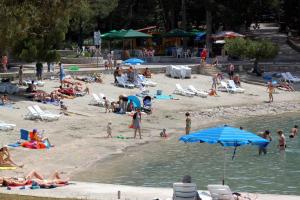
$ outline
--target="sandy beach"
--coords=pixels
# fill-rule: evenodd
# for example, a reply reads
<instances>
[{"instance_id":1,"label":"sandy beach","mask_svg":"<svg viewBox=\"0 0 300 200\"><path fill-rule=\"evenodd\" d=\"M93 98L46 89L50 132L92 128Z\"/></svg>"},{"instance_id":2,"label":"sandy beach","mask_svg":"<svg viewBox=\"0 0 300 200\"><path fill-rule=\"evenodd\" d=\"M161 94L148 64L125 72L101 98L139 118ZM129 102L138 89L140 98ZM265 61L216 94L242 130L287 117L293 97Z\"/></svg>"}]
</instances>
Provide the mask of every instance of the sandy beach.
<instances>
[{"instance_id":1,"label":"sandy beach","mask_svg":"<svg viewBox=\"0 0 300 200\"><path fill-rule=\"evenodd\" d=\"M31 130L35 128L45 131L44 135L56 146L48 150L31 150L23 148L10 148L13 159L18 163L24 163L24 168L13 171L0 171L0 176L20 175L34 169L46 175L56 170L71 178L76 172L86 170L88 166L111 155L121 153L127 148L153 141L160 140L159 133L165 127L173 138L184 134L185 120L184 112L190 111L192 115L192 130L196 130L211 123L226 122L252 116L273 115L288 112L295 112L300 110L300 92L289 92L277 90L274 96L274 103L266 103L268 97L266 87L241 83L246 92L242 94L234 94L223 92L218 92L218 97L203 98L199 97L188 97L173 95L179 100L153 100L153 114L142 116L142 131L143 139L134 139L122 140L117 138L109 139L105 138L106 134L106 126L108 122L112 122L113 136L121 135L129 137L133 137L133 130L128 127L131 123L132 118L130 116L111 113L105 113L104 108L88 105L92 98L91 95L64 101L72 113L68 116L63 116L57 121L51 122L24 120L24 116L27 112L27 106L38 104L41 108L59 114L59 107L33 102L23 97L11 96L14 103L13 108L0 107L0 120L18 125L13 131L5 132L0 132L0 145L5 145L16 142L20 138L19 128ZM163 74L155 74L152 79L159 84L155 87L148 87L152 95L159 89L165 94L172 94L175 88L175 84L180 83L184 88L191 84L204 90L211 88L211 76L193 75L191 79L174 79L167 77ZM96 83L88 84L92 93L103 93L111 99L117 99L120 94L133 95L138 93L140 89L127 89L119 87L113 85L113 78L112 74L105 74L104 84ZM40 89L50 92L59 86L58 80L45 80L45 86Z\"/></svg>"}]
</instances>

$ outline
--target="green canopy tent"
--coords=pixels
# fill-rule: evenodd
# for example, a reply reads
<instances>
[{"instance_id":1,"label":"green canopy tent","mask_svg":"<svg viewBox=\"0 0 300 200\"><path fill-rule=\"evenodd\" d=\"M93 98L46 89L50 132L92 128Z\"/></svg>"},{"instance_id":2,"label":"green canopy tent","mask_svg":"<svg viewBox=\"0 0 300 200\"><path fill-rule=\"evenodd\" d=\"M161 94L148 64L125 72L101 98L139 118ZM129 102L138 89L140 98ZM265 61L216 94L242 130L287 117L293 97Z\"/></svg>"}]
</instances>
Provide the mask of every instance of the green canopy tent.
<instances>
[{"instance_id":1,"label":"green canopy tent","mask_svg":"<svg viewBox=\"0 0 300 200\"><path fill-rule=\"evenodd\" d=\"M137 31L131 29L127 30L123 30L117 31L112 32L112 31L108 33L101 38L106 39L112 40L117 39L121 40L130 39L131 41L131 49L133 49L133 39L140 38L148 38L152 37L151 35L147 34ZM123 43L124 45L124 40Z\"/></svg>"}]
</instances>

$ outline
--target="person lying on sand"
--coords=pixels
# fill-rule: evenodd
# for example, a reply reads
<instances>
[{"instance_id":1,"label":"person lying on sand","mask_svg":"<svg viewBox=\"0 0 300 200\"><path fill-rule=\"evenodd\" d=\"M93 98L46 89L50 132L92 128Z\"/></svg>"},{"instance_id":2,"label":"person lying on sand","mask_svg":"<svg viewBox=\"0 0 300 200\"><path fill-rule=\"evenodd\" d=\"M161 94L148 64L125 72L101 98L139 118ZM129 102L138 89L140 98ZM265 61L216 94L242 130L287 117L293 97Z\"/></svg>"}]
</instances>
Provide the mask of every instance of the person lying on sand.
<instances>
[{"instance_id":1,"label":"person lying on sand","mask_svg":"<svg viewBox=\"0 0 300 200\"><path fill-rule=\"evenodd\" d=\"M288 91L293 92L296 90L286 81L282 81L282 83L281 81L277 87L279 89L285 90Z\"/></svg>"},{"instance_id":2,"label":"person lying on sand","mask_svg":"<svg viewBox=\"0 0 300 200\"><path fill-rule=\"evenodd\" d=\"M25 165L18 165L12 160L7 146L5 146L0 149L0 166L3 167L19 167L21 168Z\"/></svg>"},{"instance_id":3,"label":"person lying on sand","mask_svg":"<svg viewBox=\"0 0 300 200\"><path fill-rule=\"evenodd\" d=\"M53 173L48 179L46 179L36 171L32 171L29 173L24 177L0 177L0 185L5 186L3 187L10 186L21 186L30 185L34 183L43 188L57 187L62 186L68 184L69 179L62 179L59 174L58 172Z\"/></svg>"}]
</instances>

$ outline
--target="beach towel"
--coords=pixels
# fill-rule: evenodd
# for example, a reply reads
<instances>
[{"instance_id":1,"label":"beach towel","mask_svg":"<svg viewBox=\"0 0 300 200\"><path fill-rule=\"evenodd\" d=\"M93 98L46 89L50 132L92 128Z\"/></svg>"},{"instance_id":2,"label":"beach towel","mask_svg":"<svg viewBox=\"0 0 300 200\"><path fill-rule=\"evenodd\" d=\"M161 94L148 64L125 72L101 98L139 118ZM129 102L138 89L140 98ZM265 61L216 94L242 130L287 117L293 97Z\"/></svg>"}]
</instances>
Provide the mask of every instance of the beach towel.
<instances>
[{"instance_id":1,"label":"beach towel","mask_svg":"<svg viewBox=\"0 0 300 200\"><path fill-rule=\"evenodd\" d=\"M162 94L160 95L156 95L153 97L159 100L170 100L175 98L171 95L166 95Z\"/></svg>"},{"instance_id":2,"label":"beach towel","mask_svg":"<svg viewBox=\"0 0 300 200\"><path fill-rule=\"evenodd\" d=\"M24 141L21 145L22 147L32 149L46 149L47 147L44 143L40 142L33 141L35 142L29 141L31 142L27 141L25 143Z\"/></svg>"},{"instance_id":3,"label":"beach towel","mask_svg":"<svg viewBox=\"0 0 300 200\"><path fill-rule=\"evenodd\" d=\"M21 146L21 143L19 142L15 142L17 143L9 144L7 145L10 147L11 147L15 148Z\"/></svg>"},{"instance_id":4,"label":"beach towel","mask_svg":"<svg viewBox=\"0 0 300 200\"><path fill-rule=\"evenodd\" d=\"M0 166L0 170L14 170L18 168L14 166Z\"/></svg>"}]
</instances>

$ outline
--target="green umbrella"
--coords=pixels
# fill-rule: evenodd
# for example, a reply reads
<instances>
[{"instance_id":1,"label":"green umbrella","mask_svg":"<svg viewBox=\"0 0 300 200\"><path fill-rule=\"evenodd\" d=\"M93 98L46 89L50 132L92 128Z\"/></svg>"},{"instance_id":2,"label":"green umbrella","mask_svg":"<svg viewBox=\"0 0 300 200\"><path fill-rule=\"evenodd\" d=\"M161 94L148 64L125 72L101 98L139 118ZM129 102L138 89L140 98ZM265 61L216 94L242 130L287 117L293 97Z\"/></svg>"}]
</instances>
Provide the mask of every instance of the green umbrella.
<instances>
[{"instance_id":1,"label":"green umbrella","mask_svg":"<svg viewBox=\"0 0 300 200\"><path fill-rule=\"evenodd\" d=\"M101 38L105 40L109 40L114 39L115 36L114 35L119 31L113 30L110 31L106 33L101 35Z\"/></svg>"},{"instance_id":2,"label":"green umbrella","mask_svg":"<svg viewBox=\"0 0 300 200\"><path fill-rule=\"evenodd\" d=\"M172 29L172 30L164 34L163 37L171 37L175 38L182 37L193 37L193 34L180 29Z\"/></svg>"},{"instance_id":3,"label":"green umbrella","mask_svg":"<svg viewBox=\"0 0 300 200\"><path fill-rule=\"evenodd\" d=\"M148 38L152 37L151 35L147 34L137 31L131 29L129 30L121 30L117 32L114 34L113 34L116 38L117 39L126 39L143 38Z\"/></svg>"}]
</instances>

